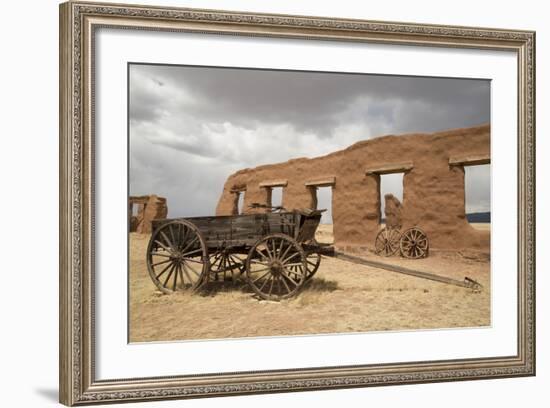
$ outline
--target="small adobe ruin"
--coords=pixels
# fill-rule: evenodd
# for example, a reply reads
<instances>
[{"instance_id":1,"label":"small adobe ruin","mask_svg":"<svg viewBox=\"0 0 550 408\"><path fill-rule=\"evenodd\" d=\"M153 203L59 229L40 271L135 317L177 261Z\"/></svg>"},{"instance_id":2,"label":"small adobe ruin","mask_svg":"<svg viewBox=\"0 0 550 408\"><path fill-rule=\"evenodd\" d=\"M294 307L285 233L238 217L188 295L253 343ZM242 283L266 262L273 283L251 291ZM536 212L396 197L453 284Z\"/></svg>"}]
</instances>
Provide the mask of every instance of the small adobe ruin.
<instances>
[{"instance_id":1,"label":"small adobe ruin","mask_svg":"<svg viewBox=\"0 0 550 408\"><path fill-rule=\"evenodd\" d=\"M168 211L166 200L166 198L153 195L146 195L142 196L130 196L128 201L129 227L130 232L147 233L152 233L152 220L157 219L162 219L166 218ZM137 210L134 214L134 206L138 207Z\"/></svg>"},{"instance_id":2,"label":"small adobe ruin","mask_svg":"<svg viewBox=\"0 0 550 408\"><path fill-rule=\"evenodd\" d=\"M490 125L486 125L438 132L379 137L359 142L347 148L321 157L293 159L283 163L273 164L240 170L228 177L216 209L216 215L238 215L238 203L240 194L244 194L243 214L270 211L262 208L249 208L252 203L271 205L272 188L283 187L283 206L289 211L300 208L317 208L317 188L330 186L332 190L332 214L335 246L340 250L353 251L373 248L376 235L380 229L381 211L380 182L381 174L403 173L403 203L399 205L391 199L390 210L400 217L390 221L402 224L402 230L416 225L428 234L431 248L455 250L467 249L488 252L490 245L490 232L476 230L467 221L465 209L465 166L490 163Z\"/></svg>"}]
</instances>

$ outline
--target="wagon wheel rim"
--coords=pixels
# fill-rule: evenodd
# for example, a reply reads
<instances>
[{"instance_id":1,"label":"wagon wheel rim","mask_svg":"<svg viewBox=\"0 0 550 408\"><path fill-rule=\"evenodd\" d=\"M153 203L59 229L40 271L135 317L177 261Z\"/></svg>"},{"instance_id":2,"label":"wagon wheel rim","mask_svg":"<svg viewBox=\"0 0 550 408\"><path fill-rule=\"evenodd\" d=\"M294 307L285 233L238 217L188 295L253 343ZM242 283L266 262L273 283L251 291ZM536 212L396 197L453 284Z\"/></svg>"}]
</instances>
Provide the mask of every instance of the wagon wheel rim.
<instances>
[{"instance_id":1,"label":"wagon wheel rim","mask_svg":"<svg viewBox=\"0 0 550 408\"><path fill-rule=\"evenodd\" d=\"M396 253L400 246L400 241L401 235L400 231L396 228L383 228L377 233L375 240L375 254L388 257Z\"/></svg>"},{"instance_id":2,"label":"wagon wheel rim","mask_svg":"<svg viewBox=\"0 0 550 408\"><path fill-rule=\"evenodd\" d=\"M209 274L211 281L215 281L219 280L220 276L223 276L222 280L225 281L229 273L232 281L235 282L245 269L244 261L235 254L231 253L228 249L223 249L215 252L210 256L210 274Z\"/></svg>"},{"instance_id":3,"label":"wagon wheel rim","mask_svg":"<svg viewBox=\"0 0 550 408\"><path fill-rule=\"evenodd\" d=\"M400 240L400 248L402 256L412 259L416 259L423 258L428 256L429 246L429 241L427 236L420 228L414 227L404 232Z\"/></svg>"},{"instance_id":4,"label":"wagon wheel rim","mask_svg":"<svg viewBox=\"0 0 550 408\"><path fill-rule=\"evenodd\" d=\"M147 263L148 271L153 282L161 292L168 294L184 290L195 290L202 284L209 269L208 250L202 235L196 226L185 220L168 222L158 228L151 237L147 251Z\"/></svg>"},{"instance_id":5,"label":"wagon wheel rim","mask_svg":"<svg viewBox=\"0 0 550 408\"><path fill-rule=\"evenodd\" d=\"M316 252L312 252L306 255L306 266L307 264L305 280L307 281L311 279L315 274L320 266L321 260L321 255ZM302 266L292 266L288 269L294 274L302 274L298 270Z\"/></svg>"},{"instance_id":6,"label":"wagon wheel rim","mask_svg":"<svg viewBox=\"0 0 550 408\"><path fill-rule=\"evenodd\" d=\"M250 250L246 262L246 278L253 291L264 300L280 300L292 297L300 291L306 279L307 262L305 254L300 244L289 236L282 234L273 234L265 237L256 242ZM291 267L298 267L292 271Z\"/></svg>"}]
</instances>

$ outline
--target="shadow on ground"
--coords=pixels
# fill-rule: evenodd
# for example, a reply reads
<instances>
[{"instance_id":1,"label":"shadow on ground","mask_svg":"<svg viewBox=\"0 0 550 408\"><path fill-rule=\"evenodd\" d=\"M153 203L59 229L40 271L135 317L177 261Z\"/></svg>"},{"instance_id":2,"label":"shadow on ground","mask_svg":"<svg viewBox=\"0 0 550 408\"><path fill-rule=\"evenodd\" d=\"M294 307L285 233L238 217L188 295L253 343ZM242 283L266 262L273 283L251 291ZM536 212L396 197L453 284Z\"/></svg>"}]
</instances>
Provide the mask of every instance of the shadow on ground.
<instances>
[{"instance_id":1,"label":"shadow on ground","mask_svg":"<svg viewBox=\"0 0 550 408\"><path fill-rule=\"evenodd\" d=\"M313 278L306 283L303 290L315 292L332 292L339 289L338 282L331 280L327 280L323 278Z\"/></svg>"},{"instance_id":2,"label":"shadow on ground","mask_svg":"<svg viewBox=\"0 0 550 408\"><path fill-rule=\"evenodd\" d=\"M236 293L238 292L251 295L256 296L252 289L244 280L239 280L233 283L230 279L225 281L210 282L203 286L198 292L199 295L205 297L213 297L219 294L226 293ZM323 278L313 278L304 284L302 291L321 293L326 292L332 292L339 289L338 283L333 280L327 280Z\"/></svg>"}]
</instances>

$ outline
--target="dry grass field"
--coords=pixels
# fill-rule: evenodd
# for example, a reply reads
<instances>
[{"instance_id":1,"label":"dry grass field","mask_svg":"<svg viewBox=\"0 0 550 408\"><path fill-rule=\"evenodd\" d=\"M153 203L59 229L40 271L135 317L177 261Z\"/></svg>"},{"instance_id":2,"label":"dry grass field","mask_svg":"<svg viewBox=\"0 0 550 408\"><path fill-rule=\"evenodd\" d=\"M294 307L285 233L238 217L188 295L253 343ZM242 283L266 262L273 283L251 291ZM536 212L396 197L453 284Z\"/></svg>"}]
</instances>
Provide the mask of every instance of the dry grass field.
<instances>
[{"instance_id":1,"label":"dry grass field","mask_svg":"<svg viewBox=\"0 0 550 408\"><path fill-rule=\"evenodd\" d=\"M442 275L461 280L467 276L483 284L483 290L477 294L467 289L360 265L325 256L316 275L295 298L278 302L261 301L255 298L244 282L222 282L214 284L197 293L179 293L165 295L158 291L148 275L144 254L150 236L132 233L130 237L130 271L129 275L130 341L136 342L291 335L306 334L469 327L490 325L490 263L487 257L465 254L432 252L427 259L409 260L396 256L383 259L372 254L365 254L366 258ZM331 226L321 225L318 233L317 240L328 243L332 239Z\"/></svg>"}]
</instances>

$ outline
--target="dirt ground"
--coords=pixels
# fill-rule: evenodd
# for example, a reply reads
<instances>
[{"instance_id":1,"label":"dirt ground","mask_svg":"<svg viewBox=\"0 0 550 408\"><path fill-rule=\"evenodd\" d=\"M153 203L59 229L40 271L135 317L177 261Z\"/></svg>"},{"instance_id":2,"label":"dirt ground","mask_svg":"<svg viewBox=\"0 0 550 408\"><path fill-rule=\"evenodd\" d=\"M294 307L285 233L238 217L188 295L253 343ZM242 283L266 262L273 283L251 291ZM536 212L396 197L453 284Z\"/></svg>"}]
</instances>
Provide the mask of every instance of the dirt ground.
<instances>
[{"instance_id":1,"label":"dirt ground","mask_svg":"<svg viewBox=\"0 0 550 408\"><path fill-rule=\"evenodd\" d=\"M463 288L360 265L329 257L323 257L320 268L314 277L295 298L278 302L263 301L255 298L244 282L219 282L195 294L188 293L162 294L152 282L147 271L145 256L149 235L132 233L130 237L130 272L129 276L130 342L137 342L310 334L486 326L490 326L490 262L488 257L473 253L447 253L432 251L427 259L410 260L399 257L381 258L373 254L364 254L366 258L442 275L461 280L467 276L483 284L483 289L479 293ZM331 242L332 225L320 225L317 238L320 242ZM490 231L489 225L473 224L478 228Z\"/></svg>"}]
</instances>

